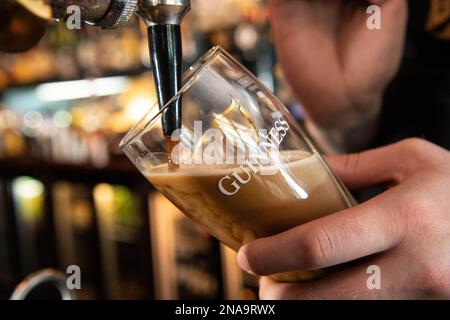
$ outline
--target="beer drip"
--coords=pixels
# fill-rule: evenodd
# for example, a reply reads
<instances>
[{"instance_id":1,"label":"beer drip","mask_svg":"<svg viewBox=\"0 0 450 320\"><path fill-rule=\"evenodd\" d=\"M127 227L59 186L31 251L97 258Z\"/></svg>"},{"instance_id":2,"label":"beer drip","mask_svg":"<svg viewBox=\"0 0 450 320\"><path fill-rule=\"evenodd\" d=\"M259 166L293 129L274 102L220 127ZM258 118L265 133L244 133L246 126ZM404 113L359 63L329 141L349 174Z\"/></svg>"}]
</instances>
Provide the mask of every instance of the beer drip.
<instances>
[{"instance_id":1,"label":"beer drip","mask_svg":"<svg viewBox=\"0 0 450 320\"><path fill-rule=\"evenodd\" d=\"M166 144L167 152L169 156L168 161L168 166L169 170L171 170L179 168L179 164L177 162L176 163L172 157L172 152L177 144L180 142L178 141L173 141L171 137L167 135L166 140Z\"/></svg>"}]
</instances>

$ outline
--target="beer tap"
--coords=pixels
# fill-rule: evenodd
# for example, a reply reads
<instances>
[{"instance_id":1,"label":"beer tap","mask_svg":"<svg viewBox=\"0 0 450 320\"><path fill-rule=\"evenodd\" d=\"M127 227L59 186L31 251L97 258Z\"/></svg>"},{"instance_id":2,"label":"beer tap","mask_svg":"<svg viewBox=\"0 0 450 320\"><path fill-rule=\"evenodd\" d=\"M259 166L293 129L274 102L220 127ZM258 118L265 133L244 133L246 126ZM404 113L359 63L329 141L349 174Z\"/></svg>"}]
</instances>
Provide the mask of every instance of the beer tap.
<instances>
[{"instance_id":1,"label":"beer tap","mask_svg":"<svg viewBox=\"0 0 450 320\"><path fill-rule=\"evenodd\" d=\"M154 77L160 109L177 93L181 86L182 60L182 51L180 25L184 17L190 9L190 0L3 0L6 1L0 14L0 51L15 52L27 50L37 43L45 32L48 19L67 20L72 13L66 9L75 4L79 10L81 20L89 24L106 29L115 29L126 24L135 13L143 20L148 29L149 45ZM162 123L165 137L169 137L173 131L181 127L181 101L176 101L164 113ZM22 28L16 27L22 23Z\"/></svg>"},{"instance_id":2,"label":"beer tap","mask_svg":"<svg viewBox=\"0 0 450 320\"><path fill-rule=\"evenodd\" d=\"M190 0L140 0L137 15L141 17L147 26L151 60L160 108L164 107L176 94L181 88L182 58L182 49L180 25L184 17L190 9ZM181 97L169 105L162 116L162 124L164 136L167 138L168 146L168 152L171 153L172 145L170 138L174 130L181 128Z\"/></svg>"}]
</instances>

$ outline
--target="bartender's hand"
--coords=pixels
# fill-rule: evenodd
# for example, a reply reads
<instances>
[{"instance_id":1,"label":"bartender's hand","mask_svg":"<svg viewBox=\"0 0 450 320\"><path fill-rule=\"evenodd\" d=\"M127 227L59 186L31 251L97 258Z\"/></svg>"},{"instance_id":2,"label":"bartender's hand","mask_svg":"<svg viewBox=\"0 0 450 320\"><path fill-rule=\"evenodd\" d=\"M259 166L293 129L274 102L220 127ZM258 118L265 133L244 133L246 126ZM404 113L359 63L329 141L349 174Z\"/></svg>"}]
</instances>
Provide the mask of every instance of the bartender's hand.
<instances>
[{"instance_id":1,"label":"bartender's hand","mask_svg":"<svg viewBox=\"0 0 450 320\"><path fill-rule=\"evenodd\" d=\"M389 299L450 298L450 152L422 140L410 139L390 146L354 155L334 157L328 161L349 188L358 188L383 183L391 183L393 187L384 193L360 205L305 224L275 236L256 240L243 247L238 254L238 262L242 268L258 275L266 275L291 271L319 269L366 257L363 262L315 281L304 283L277 283L266 277L261 278L260 295L262 299ZM369 290L366 284L369 275L366 268L371 265L378 265L381 271L381 289Z\"/></svg>"},{"instance_id":2,"label":"bartender's hand","mask_svg":"<svg viewBox=\"0 0 450 320\"><path fill-rule=\"evenodd\" d=\"M338 0L269 0L269 9L277 52L286 77L297 97L304 105L309 120L315 124L331 143L336 145L336 151L344 151L364 147L364 141L348 141L355 138L362 139L368 138L374 129L376 119L381 107L383 91L398 71L403 51L407 17L407 0L373 0L369 1L359 0L346 1ZM381 30L368 30L367 21L369 16L366 12L369 3L381 5ZM323 140L317 136L315 140ZM358 130L362 132L354 134Z\"/></svg>"}]
</instances>

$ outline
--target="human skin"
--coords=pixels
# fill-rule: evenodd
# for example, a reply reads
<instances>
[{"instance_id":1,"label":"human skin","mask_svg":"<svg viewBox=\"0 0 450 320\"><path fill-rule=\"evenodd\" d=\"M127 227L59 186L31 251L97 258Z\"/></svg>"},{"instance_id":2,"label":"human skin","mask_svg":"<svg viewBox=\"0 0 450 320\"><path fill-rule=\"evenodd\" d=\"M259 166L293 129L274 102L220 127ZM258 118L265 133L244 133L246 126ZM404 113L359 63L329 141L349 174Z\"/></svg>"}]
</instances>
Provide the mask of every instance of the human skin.
<instances>
[{"instance_id":1,"label":"human skin","mask_svg":"<svg viewBox=\"0 0 450 320\"><path fill-rule=\"evenodd\" d=\"M264 276L282 272L319 269L357 260L357 264L315 281L300 283L279 283L262 276L260 283L260 298L265 299L450 299L450 152L423 140L409 139L389 146L357 154L329 157L328 161L336 173L351 190L383 183L391 186L388 190L372 199L359 205L297 227L277 235L256 240L242 247L238 254L238 264L245 270L253 274ZM369 275L366 269L371 265L379 266L381 271L381 289L369 290L366 284Z\"/></svg>"},{"instance_id":2,"label":"human skin","mask_svg":"<svg viewBox=\"0 0 450 320\"><path fill-rule=\"evenodd\" d=\"M314 126L315 130L310 130L314 136L317 130L325 137L316 137L316 140L324 140L333 147L323 149L332 149L336 152L362 150L371 142L375 134L382 104L383 92L398 71L404 47L408 13L407 0L362 1L322 0L268 0L269 12L277 54L286 78L296 96L304 106L306 115L307 125ZM370 30L367 26L367 3L380 5L381 11L381 30Z\"/></svg>"}]
</instances>

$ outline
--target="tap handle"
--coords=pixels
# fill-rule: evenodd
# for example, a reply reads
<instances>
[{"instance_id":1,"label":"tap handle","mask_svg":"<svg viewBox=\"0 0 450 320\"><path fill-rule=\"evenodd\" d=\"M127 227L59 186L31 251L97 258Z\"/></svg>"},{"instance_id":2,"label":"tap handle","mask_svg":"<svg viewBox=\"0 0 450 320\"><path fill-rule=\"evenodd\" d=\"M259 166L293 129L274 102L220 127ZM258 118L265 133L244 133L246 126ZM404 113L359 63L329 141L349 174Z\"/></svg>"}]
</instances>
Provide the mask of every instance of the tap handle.
<instances>
[{"instance_id":1,"label":"tap handle","mask_svg":"<svg viewBox=\"0 0 450 320\"><path fill-rule=\"evenodd\" d=\"M66 279L66 275L59 271L51 269L44 269L31 274L26 278L18 285L13 293L10 298L10 300L25 300L29 293L41 285L45 283L53 284L57 288L61 295L61 300L76 300L76 296L74 292L67 287Z\"/></svg>"},{"instance_id":2,"label":"tap handle","mask_svg":"<svg viewBox=\"0 0 450 320\"><path fill-rule=\"evenodd\" d=\"M138 0L111 0L111 5L106 15L100 20L92 23L93 24L102 28L107 29L116 29L128 23L131 18L134 14L136 10L138 4Z\"/></svg>"},{"instance_id":3,"label":"tap handle","mask_svg":"<svg viewBox=\"0 0 450 320\"><path fill-rule=\"evenodd\" d=\"M75 5L79 7L81 11L81 19L87 23L93 25L106 29L115 29L127 23L131 18L135 12L138 4L138 0L47 0L52 8L54 17L58 19L67 19L67 8L72 5Z\"/></svg>"}]
</instances>

